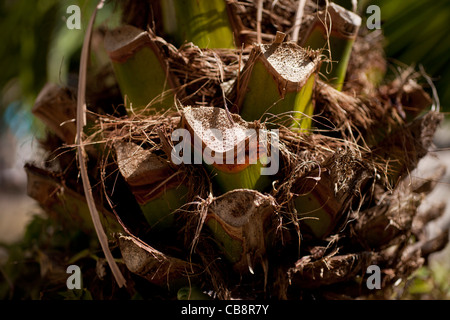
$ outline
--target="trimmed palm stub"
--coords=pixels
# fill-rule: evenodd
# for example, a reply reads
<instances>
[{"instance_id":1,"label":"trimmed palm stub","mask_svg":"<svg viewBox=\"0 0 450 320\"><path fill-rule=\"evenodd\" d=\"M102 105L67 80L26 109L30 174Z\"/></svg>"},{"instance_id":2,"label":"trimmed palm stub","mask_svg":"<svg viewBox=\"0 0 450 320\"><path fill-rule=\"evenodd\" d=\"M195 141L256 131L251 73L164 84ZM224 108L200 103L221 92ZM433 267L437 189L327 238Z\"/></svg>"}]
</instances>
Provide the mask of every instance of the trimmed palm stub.
<instances>
[{"instance_id":1,"label":"trimmed palm stub","mask_svg":"<svg viewBox=\"0 0 450 320\"><path fill-rule=\"evenodd\" d=\"M350 57L351 55L353 44L357 36L361 22L361 17L354 13L334 3L330 3L324 10L318 13L300 44L305 47L309 47L313 49L320 49L329 47L330 58L331 62L323 64L321 71L338 90L342 89L344 82Z\"/></svg>"},{"instance_id":2,"label":"trimmed palm stub","mask_svg":"<svg viewBox=\"0 0 450 320\"><path fill-rule=\"evenodd\" d=\"M125 235L121 234L118 240L122 256L128 269L132 272L146 279L151 283L164 287L175 293L181 288L195 282L200 270L198 266L192 263L166 254L148 245L138 238L132 235Z\"/></svg>"},{"instance_id":3,"label":"trimmed palm stub","mask_svg":"<svg viewBox=\"0 0 450 320\"><path fill-rule=\"evenodd\" d=\"M192 140L186 142L194 147L194 157L202 157L206 167L212 176L213 186L217 186L220 191L226 193L212 200L207 209L207 214L205 222L213 234L218 246L236 271L243 273L253 272L255 266L261 264L267 277L268 263L266 255L267 244L266 240L268 227L275 211L275 203L274 199L255 190L267 190L271 184L271 177L263 174L264 165L269 157L267 140L260 141L258 130L265 130L262 126L243 121L238 115L232 114L229 119L225 110L211 107L192 108L188 107L183 109L183 126L192 134ZM183 153L191 149L189 148L183 148Z\"/></svg>"},{"instance_id":4,"label":"trimmed palm stub","mask_svg":"<svg viewBox=\"0 0 450 320\"><path fill-rule=\"evenodd\" d=\"M369 180L373 175L374 170L371 169L350 152L341 154L335 153L323 163L313 170L309 171L295 182L292 191L300 195L294 199L294 204L301 223L305 225L304 230L313 235L313 237L321 239L330 235L339 223L345 223L346 217L342 222L341 220L352 204L352 202L362 194L365 186Z\"/></svg>"},{"instance_id":5,"label":"trimmed palm stub","mask_svg":"<svg viewBox=\"0 0 450 320\"><path fill-rule=\"evenodd\" d=\"M173 226L174 218L173 212L187 202L187 188L182 182L178 175L168 164L165 160L148 150L132 142L127 142L121 141L115 143L114 147L117 157L117 164L120 172L126 181L140 206L143 213L152 230L157 230L162 231Z\"/></svg>"},{"instance_id":6,"label":"trimmed palm stub","mask_svg":"<svg viewBox=\"0 0 450 320\"><path fill-rule=\"evenodd\" d=\"M54 84L48 83L42 89L36 100L32 110L33 114L45 123L49 129L53 132L68 145L75 143L76 130L76 126L73 120L76 116L76 99L73 91L68 88L60 87Z\"/></svg>"},{"instance_id":7,"label":"trimmed palm stub","mask_svg":"<svg viewBox=\"0 0 450 320\"><path fill-rule=\"evenodd\" d=\"M157 110L166 109L174 104L174 88L178 87L175 78L170 74L168 65L159 47L155 44L151 33L129 25L125 25L108 32L105 38L105 47L111 60L116 77L118 83L128 109L128 113L136 113L148 107L156 108Z\"/></svg>"},{"instance_id":8,"label":"trimmed palm stub","mask_svg":"<svg viewBox=\"0 0 450 320\"><path fill-rule=\"evenodd\" d=\"M27 176L28 183L27 190L27 194L38 202L45 210L48 215L57 221L62 221L63 224L73 224L84 231L94 234L95 230L90 220L89 211L84 195L68 186L64 181L60 181L58 175L53 172L40 168L30 164L26 164L25 169ZM115 218L113 213L102 206L98 205L98 209L101 213L102 224L106 225L115 232L120 232L122 229Z\"/></svg>"},{"instance_id":9,"label":"trimmed palm stub","mask_svg":"<svg viewBox=\"0 0 450 320\"><path fill-rule=\"evenodd\" d=\"M176 0L160 0L161 11L162 15L164 33L173 40L176 45L180 46L185 42L192 42L200 48L235 48L233 33L233 18L225 0L192 1Z\"/></svg>"},{"instance_id":10,"label":"trimmed palm stub","mask_svg":"<svg viewBox=\"0 0 450 320\"><path fill-rule=\"evenodd\" d=\"M295 120L286 125L308 129L311 124L311 116L314 108L312 95L316 77L321 62L316 51L308 51L293 43L283 43L284 36L279 33L274 43L267 45L255 45L245 66L240 76L236 81L236 109L243 119L249 121L264 119L270 119L267 121L275 121L276 117L271 117L270 115L293 117Z\"/></svg>"},{"instance_id":11,"label":"trimmed palm stub","mask_svg":"<svg viewBox=\"0 0 450 320\"><path fill-rule=\"evenodd\" d=\"M194 162L199 163L203 161L207 169L211 174L213 182L221 192L237 189L253 189L263 191L270 186L271 181L268 175L263 175L264 166L268 163L269 151L267 139L268 135L263 126L244 121L237 114L230 114L230 119L224 109L212 107L202 107L198 108L186 107L183 111L182 126L190 132L191 142L184 144L185 151L191 150L191 143L194 153Z\"/></svg>"},{"instance_id":12,"label":"trimmed palm stub","mask_svg":"<svg viewBox=\"0 0 450 320\"><path fill-rule=\"evenodd\" d=\"M208 213L205 222L214 235L217 245L231 263L236 271L240 273L253 273L258 266L262 266L266 279L269 266L269 261L267 255L267 251L270 246L268 235L268 231L273 227L273 218L275 213L276 205L274 198L269 195L264 195L254 190L236 189L214 199L207 207Z\"/></svg>"}]
</instances>

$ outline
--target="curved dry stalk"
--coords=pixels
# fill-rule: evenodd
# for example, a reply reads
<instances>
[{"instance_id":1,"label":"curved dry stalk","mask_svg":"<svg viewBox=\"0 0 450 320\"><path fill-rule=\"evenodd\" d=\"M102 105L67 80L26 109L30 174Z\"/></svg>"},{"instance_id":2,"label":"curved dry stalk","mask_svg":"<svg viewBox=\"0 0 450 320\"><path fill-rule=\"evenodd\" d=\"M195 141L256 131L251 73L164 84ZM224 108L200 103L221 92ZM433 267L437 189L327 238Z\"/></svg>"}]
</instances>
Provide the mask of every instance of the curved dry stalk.
<instances>
[{"instance_id":1,"label":"curved dry stalk","mask_svg":"<svg viewBox=\"0 0 450 320\"><path fill-rule=\"evenodd\" d=\"M92 15L87 29L83 44L80 61L79 77L77 103L77 133L76 137L77 155L79 160L80 172L86 199L97 236L100 243L106 259L117 283L121 287L126 286L126 282L109 249L107 237L103 229L93 196L86 166L86 153L82 138L83 128L86 123L86 103L85 99L86 93L86 82L87 66L89 54L90 41L97 11L103 7L104 0L100 0Z\"/></svg>"},{"instance_id":2,"label":"curved dry stalk","mask_svg":"<svg viewBox=\"0 0 450 320\"><path fill-rule=\"evenodd\" d=\"M263 6L263 0L258 0L257 7L257 19L256 17L257 25L257 42L258 44L262 44L261 27L262 16Z\"/></svg>"}]
</instances>

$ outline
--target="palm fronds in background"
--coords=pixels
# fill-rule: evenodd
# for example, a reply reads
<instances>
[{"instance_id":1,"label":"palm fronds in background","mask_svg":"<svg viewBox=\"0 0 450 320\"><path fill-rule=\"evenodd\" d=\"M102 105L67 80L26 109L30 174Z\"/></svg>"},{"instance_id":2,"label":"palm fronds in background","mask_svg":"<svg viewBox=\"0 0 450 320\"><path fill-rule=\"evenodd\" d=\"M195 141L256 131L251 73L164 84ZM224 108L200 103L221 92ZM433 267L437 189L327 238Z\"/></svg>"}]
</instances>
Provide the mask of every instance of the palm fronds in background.
<instances>
[{"instance_id":1,"label":"palm fronds in background","mask_svg":"<svg viewBox=\"0 0 450 320\"><path fill-rule=\"evenodd\" d=\"M433 1L425 0L398 1L384 0L374 0L369 3L379 5L381 9L382 28L386 39L385 50L387 57L408 65L414 64L418 66L422 65L426 71L433 79L438 93L443 111L450 111L450 91L446 89L450 86L450 35L448 31L448 22L450 19L450 2L446 0L437 0Z\"/></svg>"}]
</instances>

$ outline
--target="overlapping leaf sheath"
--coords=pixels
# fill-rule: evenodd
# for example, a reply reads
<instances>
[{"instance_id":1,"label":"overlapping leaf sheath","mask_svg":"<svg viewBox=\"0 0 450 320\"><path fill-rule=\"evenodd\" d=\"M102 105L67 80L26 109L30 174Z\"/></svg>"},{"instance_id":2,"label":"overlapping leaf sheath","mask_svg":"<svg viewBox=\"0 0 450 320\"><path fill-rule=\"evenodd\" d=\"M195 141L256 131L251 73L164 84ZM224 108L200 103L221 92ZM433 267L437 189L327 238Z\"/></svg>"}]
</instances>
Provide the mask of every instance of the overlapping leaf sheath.
<instances>
[{"instance_id":1,"label":"overlapping leaf sheath","mask_svg":"<svg viewBox=\"0 0 450 320\"><path fill-rule=\"evenodd\" d=\"M255 45L244 68L236 82L236 110L245 121L262 120L276 121L277 118L285 116L294 118L294 121L288 121L288 127L292 124L296 127L308 129L311 124L311 117L314 107L312 95L316 77L319 68L320 62L317 52L306 50L293 43L282 43L283 35L271 45Z\"/></svg>"},{"instance_id":2,"label":"overlapping leaf sheath","mask_svg":"<svg viewBox=\"0 0 450 320\"><path fill-rule=\"evenodd\" d=\"M90 218L89 210L84 195L79 193L68 186L54 173L27 163L25 167L28 183L27 190L27 194L38 202L55 221L60 221L64 224L73 224L85 232L95 233L94 228ZM117 232L122 230L120 226L115 218L113 213L98 205L98 208L101 213L102 224L107 225L110 230Z\"/></svg>"},{"instance_id":3,"label":"overlapping leaf sheath","mask_svg":"<svg viewBox=\"0 0 450 320\"><path fill-rule=\"evenodd\" d=\"M49 83L44 86L36 100L32 110L33 114L46 124L58 137L67 144L70 145L75 142L76 128L74 120L76 116L76 100L74 94L70 89L62 87Z\"/></svg>"},{"instance_id":4,"label":"overlapping leaf sheath","mask_svg":"<svg viewBox=\"0 0 450 320\"><path fill-rule=\"evenodd\" d=\"M262 266L264 272L268 272L268 264L267 251L271 244L269 243L268 232L274 226L272 225L276 207L276 201L269 195L265 195L253 190L241 190L237 189L226 193L212 200L211 204L208 205L208 213L205 222L214 235L218 246L228 260L232 263L235 270L241 273L253 272L258 265Z\"/></svg>"},{"instance_id":5,"label":"overlapping leaf sheath","mask_svg":"<svg viewBox=\"0 0 450 320\"><path fill-rule=\"evenodd\" d=\"M199 108L187 107L183 111L182 125L189 133L191 140L188 145L185 141L183 153L192 149L195 163L205 163L206 167L211 174L213 182L221 192L237 189L248 189L263 190L270 186L270 176L261 174L264 166L268 162L269 152L267 137L261 138L266 130L262 126L246 122L237 115L232 113L229 119L225 109L211 107L203 107Z\"/></svg>"},{"instance_id":6,"label":"overlapping leaf sheath","mask_svg":"<svg viewBox=\"0 0 450 320\"><path fill-rule=\"evenodd\" d=\"M411 170L415 168L420 159L426 155L431 145L435 130L442 120L443 116L437 112L429 112L411 122L399 127L390 134L385 137L382 141L371 149L375 158L382 163L384 162L387 168L386 177L389 184L396 185L401 177L407 176Z\"/></svg>"},{"instance_id":7,"label":"overlapping leaf sheath","mask_svg":"<svg viewBox=\"0 0 450 320\"><path fill-rule=\"evenodd\" d=\"M174 43L179 46L186 42L192 42L200 48L235 48L233 32L233 18L225 0L202 0L196 1L174 0L160 0L163 28L166 35L170 38L172 38Z\"/></svg>"},{"instance_id":8,"label":"overlapping leaf sheath","mask_svg":"<svg viewBox=\"0 0 450 320\"><path fill-rule=\"evenodd\" d=\"M166 254L155 249L134 236L130 235L121 235L119 238L119 244L122 256L128 269L132 272L146 279L151 283L168 288L176 293L179 289L185 286L190 285L195 282L200 270L199 266L183 260Z\"/></svg>"},{"instance_id":9,"label":"overlapping leaf sheath","mask_svg":"<svg viewBox=\"0 0 450 320\"><path fill-rule=\"evenodd\" d=\"M75 99L76 90L72 88L57 85L48 82L42 89L38 96L31 112L44 123L50 131L54 133L58 138L62 140L67 147L75 145L76 129L75 121L76 115L76 97ZM95 123L97 119L95 115L87 113L86 117L87 123L84 132L87 137L85 142L87 151L91 157L96 158L99 156L104 145L102 141L102 133L94 131Z\"/></svg>"},{"instance_id":10,"label":"overlapping leaf sheath","mask_svg":"<svg viewBox=\"0 0 450 320\"><path fill-rule=\"evenodd\" d=\"M343 283L352 279L359 274L364 273L367 268L376 258L376 253L365 251L360 253L339 255L334 254L324 257L304 256L296 262L294 267L290 268L288 272L290 281L294 286L298 286L304 288L318 288ZM356 287L361 284L356 283L352 284L353 286L346 289L349 291ZM328 298L332 299L333 295Z\"/></svg>"},{"instance_id":11,"label":"overlapping leaf sheath","mask_svg":"<svg viewBox=\"0 0 450 320\"><path fill-rule=\"evenodd\" d=\"M380 87L380 90L386 97L395 101L396 110L401 118L406 122L411 122L425 110L431 106L434 100L430 96L418 82L418 74L411 68L406 68L398 77L388 84Z\"/></svg>"},{"instance_id":12,"label":"overlapping leaf sheath","mask_svg":"<svg viewBox=\"0 0 450 320\"><path fill-rule=\"evenodd\" d=\"M166 109L174 104L174 90L177 86L176 78L171 75L167 62L159 47L154 43L152 34L129 25L125 25L108 32L105 38L105 47L110 57L119 86L127 106L129 113L133 112L136 113L148 107L154 108L158 110Z\"/></svg>"},{"instance_id":13,"label":"overlapping leaf sheath","mask_svg":"<svg viewBox=\"0 0 450 320\"><path fill-rule=\"evenodd\" d=\"M349 295L366 295L371 293L364 283L364 279L356 280L355 276L359 273L364 273L369 265L374 265L386 270L396 270L396 274L388 272L383 277L381 286L387 291L394 282L407 276L414 269L422 265L424 261L421 256L425 257L433 250L438 250L447 242L448 232L444 230L434 238L430 239L425 236L423 231L414 230L414 225L423 227L424 219L428 222L438 218L442 213L442 208L432 208L417 214L417 210L420 205L422 197L432 190L437 180L446 172L441 169L424 179L416 179L409 177L402 180L393 192L384 192L380 185L376 186L373 201L379 204L363 210L355 210L350 213L348 221L348 229L351 240L355 253L348 254L342 253L330 243L330 248L316 246L309 249L307 254L300 258L288 272L290 281L295 285L307 288L329 287L330 298L338 291L345 291ZM404 241L409 238L411 230L419 240L411 246L405 246ZM345 289L331 286L345 282Z\"/></svg>"},{"instance_id":14,"label":"overlapping leaf sheath","mask_svg":"<svg viewBox=\"0 0 450 320\"><path fill-rule=\"evenodd\" d=\"M174 217L173 212L181 207L187 200L187 188L179 177L168 164L169 163L153 153L132 142L119 141L114 144L114 148L117 156L117 164L120 172L129 186L136 199L139 204L146 219L152 229L161 231L172 226L174 221Z\"/></svg>"},{"instance_id":15,"label":"overlapping leaf sheath","mask_svg":"<svg viewBox=\"0 0 450 320\"><path fill-rule=\"evenodd\" d=\"M323 11L318 13L311 25L307 33L301 41L301 45L305 47L309 47L313 49L329 49L329 58L332 63L324 63L322 67L321 71L336 88L341 91L345 78L348 64L352 50L353 44L357 36L361 23L361 18L356 14L334 3L330 3Z\"/></svg>"},{"instance_id":16,"label":"overlapping leaf sheath","mask_svg":"<svg viewBox=\"0 0 450 320\"><path fill-rule=\"evenodd\" d=\"M350 153L334 153L325 161L319 164L318 167L308 172L294 183L292 190L300 196L294 198L294 204L302 225L316 238L320 239L330 235L338 225L343 223L342 218L349 209L353 201L359 197L363 192L365 186L373 174L372 169Z\"/></svg>"}]
</instances>

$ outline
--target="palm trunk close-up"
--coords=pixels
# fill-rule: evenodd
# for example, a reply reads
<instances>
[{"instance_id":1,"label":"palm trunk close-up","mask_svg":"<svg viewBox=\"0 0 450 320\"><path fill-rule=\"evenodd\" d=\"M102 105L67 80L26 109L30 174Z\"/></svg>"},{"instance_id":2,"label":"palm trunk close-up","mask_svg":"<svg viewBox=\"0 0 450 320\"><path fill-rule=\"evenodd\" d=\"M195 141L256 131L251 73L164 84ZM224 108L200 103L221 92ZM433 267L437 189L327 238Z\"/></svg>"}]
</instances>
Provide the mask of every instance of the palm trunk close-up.
<instances>
[{"instance_id":1,"label":"palm trunk close-up","mask_svg":"<svg viewBox=\"0 0 450 320\"><path fill-rule=\"evenodd\" d=\"M33 115L47 126L47 134L39 143L46 152L41 162L27 163L28 195L37 201L54 223L87 235L91 245L80 254L67 256L62 251L51 259L83 265L83 289L95 298L196 299L388 299L401 297L401 290L414 272L427 263L428 256L443 249L448 241L448 229L432 237L416 226L429 224L440 215L417 209L445 172L442 168L427 177L418 177L412 173L433 146L433 136L444 118L424 72L415 66L397 65L385 57L382 30L368 28L365 1L273 0L158 0L101 2L85 28L77 81L67 85L47 83L34 103ZM118 23L105 22L99 26L95 20L106 7L118 18ZM59 290L57 277L45 284L47 296ZM374 290L372 275L378 276ZM109 280L106 290L101 283Z\"/></svg>"}]
</instances>

